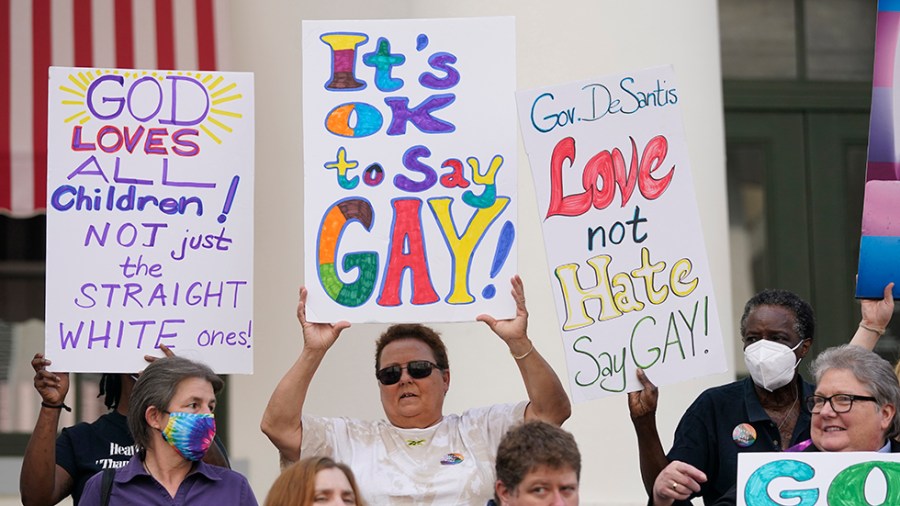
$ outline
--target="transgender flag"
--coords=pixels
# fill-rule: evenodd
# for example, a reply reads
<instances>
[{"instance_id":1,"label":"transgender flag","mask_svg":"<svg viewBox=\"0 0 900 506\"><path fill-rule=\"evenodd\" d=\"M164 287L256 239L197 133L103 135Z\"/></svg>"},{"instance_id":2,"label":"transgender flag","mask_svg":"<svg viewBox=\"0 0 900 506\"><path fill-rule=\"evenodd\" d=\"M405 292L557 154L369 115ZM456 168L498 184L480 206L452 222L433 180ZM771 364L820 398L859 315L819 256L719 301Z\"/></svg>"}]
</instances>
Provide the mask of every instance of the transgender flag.
<instances>
[{"instance_id":1,"label":"transgender flag","mask_svg":"<svg viewBox=\"0 0 900 506\"><path fill-rule=\"evenodd\" d=\"M900 74L900 52L898 46L900 31L900 0L879 0L877 17L872 101L871 109L867 167L862 223L862 232L856 296L860 298L881 298L885 284L894 281L894 297L900 297Z\"/></svg>"}]
</instances>

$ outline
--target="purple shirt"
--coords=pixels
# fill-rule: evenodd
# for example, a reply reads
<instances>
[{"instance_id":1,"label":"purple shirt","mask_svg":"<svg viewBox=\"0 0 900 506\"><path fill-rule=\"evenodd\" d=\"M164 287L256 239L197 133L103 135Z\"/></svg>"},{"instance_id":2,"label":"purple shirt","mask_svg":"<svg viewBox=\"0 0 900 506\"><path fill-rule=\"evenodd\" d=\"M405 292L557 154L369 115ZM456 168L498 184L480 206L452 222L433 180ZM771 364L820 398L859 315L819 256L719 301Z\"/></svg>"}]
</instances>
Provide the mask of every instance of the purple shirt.
<instances>
[{"instance_id":1,"label":"purple shirt","mask_svg":"<svg viewBox=\"0 0 900 506\"><path fill-rule=\"evenodd\" d=\"M215 506L246 505L257 506L257 502L248 482L244 476L229 469L198 462L181 483L174 498L170 496L168 491L145 470L139 455L135 455L125 466L116 470L109 506L138 504L145 505L211 505ZM101 485L103 473L99 472L86 483L79 506L99 506L101 502Z\"/></svg>"}]
</instances>

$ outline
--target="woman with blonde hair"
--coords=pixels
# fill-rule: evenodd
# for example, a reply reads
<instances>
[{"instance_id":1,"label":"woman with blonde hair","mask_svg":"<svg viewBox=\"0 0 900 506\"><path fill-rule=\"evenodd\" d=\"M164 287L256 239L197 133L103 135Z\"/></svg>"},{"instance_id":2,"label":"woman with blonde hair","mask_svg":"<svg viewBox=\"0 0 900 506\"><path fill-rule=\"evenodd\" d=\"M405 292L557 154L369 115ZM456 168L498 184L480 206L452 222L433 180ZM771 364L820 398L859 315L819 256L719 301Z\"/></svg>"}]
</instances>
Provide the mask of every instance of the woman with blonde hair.
<instances>
[{"instance_id":1,"label":"woman with blonde hair","mask_svg":"<svg viewBox=\"0 0 900 506\"><path fill-rule=\"evenodd\" d=\"M309 457L301 460L287 467L272 485L265 502L263 506L302 506L325 505L341 505L366 506L360 497L354 474L348 466L326 457Z\"/></svg>"}]
</instances>

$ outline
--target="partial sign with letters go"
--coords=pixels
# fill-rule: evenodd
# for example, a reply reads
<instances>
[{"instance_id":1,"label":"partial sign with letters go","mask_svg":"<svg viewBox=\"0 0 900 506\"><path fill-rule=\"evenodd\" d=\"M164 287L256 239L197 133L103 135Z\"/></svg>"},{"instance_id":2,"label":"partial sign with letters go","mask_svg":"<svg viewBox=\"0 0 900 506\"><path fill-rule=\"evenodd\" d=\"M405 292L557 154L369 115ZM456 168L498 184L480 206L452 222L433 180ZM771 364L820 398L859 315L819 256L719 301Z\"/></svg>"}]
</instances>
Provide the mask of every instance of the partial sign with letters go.
<instances>
[{"instance_id":1,"label":"partial sign with letters go","mask_svg":"<svg viewBox=\"0 0 900 506\"><path fill-rule=\"evenodd\" d=\"M900 504L900 456L893 453L865 452L801 452L795 453L773 452L749 452L738 454L738 475L736 505L741 506L841 506L895 505Z\"/></svg>"}]
</instances>

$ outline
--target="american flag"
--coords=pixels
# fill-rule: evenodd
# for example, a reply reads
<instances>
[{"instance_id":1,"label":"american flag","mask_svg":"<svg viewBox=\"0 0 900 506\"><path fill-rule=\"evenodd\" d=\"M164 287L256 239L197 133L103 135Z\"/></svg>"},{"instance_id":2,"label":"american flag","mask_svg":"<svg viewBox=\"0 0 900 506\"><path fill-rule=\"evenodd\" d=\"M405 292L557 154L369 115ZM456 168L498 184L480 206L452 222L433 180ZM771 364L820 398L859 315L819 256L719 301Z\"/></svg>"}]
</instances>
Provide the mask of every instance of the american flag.
<instances>
[{"instance_id":1,"label":"american flag","mask_svg":"<svg viewBox=\"0 0 900 506\"><path fill-rule=\"evenodd\" d=\"M23 218L44 211L46 202L47 120L47 86L49 65L60 66L181 70L216 70L222 67L224 43L227 39L221 31L227 24L227 7L224 0L0 0L0 212Z\"/></svg>"}]
</instances>

